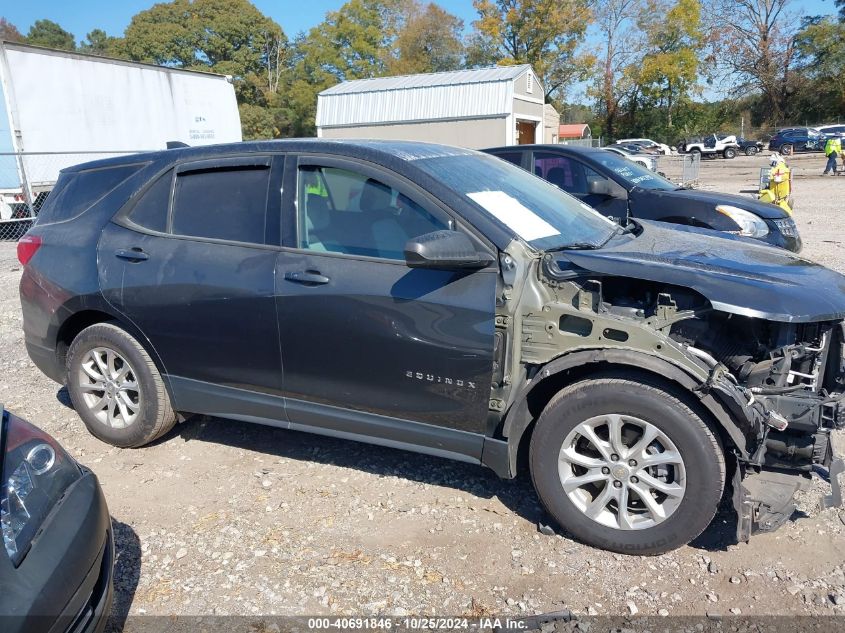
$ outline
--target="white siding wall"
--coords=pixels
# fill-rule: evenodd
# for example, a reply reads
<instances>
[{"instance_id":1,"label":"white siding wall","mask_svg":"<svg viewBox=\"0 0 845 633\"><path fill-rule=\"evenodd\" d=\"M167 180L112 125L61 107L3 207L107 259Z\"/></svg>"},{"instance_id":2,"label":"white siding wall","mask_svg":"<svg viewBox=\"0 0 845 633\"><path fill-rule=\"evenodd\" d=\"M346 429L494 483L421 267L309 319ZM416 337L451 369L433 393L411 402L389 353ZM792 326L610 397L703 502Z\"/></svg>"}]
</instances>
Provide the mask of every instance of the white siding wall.
<instances>
[{"instance_id":1,"label":"white siding wall","mask_svg":"<svg viewBox=\"0 0 845 633\"><path fill-rule=\"evenodd\" d=\"M326 128L321 131L322 138L344 138L400 140L413 140L444 144L474 149L498 146L508 144L508 131L511 117L499 117L482 119L465 119L450 121L437 121L417 123L404 123L369 126L357 126Z\"/></svg>"},{"instance_id":2,"label":"white siding wall","mask_svg":"<svg viewBox=\"0 0 845 633\"><path fill-rule=\"evenodd\" d=\"M348 93L320 95L318 99L317 126L323 129L334 126L426 121L463 118L475 118L493 116L505 116L510 112L513 87L510 81L500 81L487 83L473 83L443 86L435 86L373 92Z\"/></svg>"}]
</instances>

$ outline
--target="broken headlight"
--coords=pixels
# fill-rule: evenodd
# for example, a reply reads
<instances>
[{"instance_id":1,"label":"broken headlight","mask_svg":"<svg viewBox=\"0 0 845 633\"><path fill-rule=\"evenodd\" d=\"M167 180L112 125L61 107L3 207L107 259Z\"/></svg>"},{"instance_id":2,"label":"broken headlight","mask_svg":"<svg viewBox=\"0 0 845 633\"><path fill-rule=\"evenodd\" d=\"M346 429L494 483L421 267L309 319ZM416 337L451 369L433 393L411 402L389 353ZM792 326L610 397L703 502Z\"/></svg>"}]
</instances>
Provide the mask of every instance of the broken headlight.
<instances>
[{"instance_id":1,"label":"broken headlight","mask_svg":"<svg viewBox=\"0 0 845 633\"><path fill-rule=\"evenodd\" d=\"M52 508L61 498L69 486L83 476L79 466L67 454L52 437L23 420L5 412L0 408L2 419L0 426L0 446L2 461L2 479L0 483L0 529L6 551L15 566L19 565L28 550L33 539Z\"/></svg>"},{"instance_id":2,"label":"broken headlight","mask_svg":"<svg viewBox=\"0 0 845 633\"><path fill-rule=\"evenodd\" d=\"M729 205L717 205L716 211L730 218L738 227L739 231L732 231L739 235L748 237L759 238L765 237L769 232L769 228L764 220L758 216L748 211Z\"/></svg>"}]
</instances>

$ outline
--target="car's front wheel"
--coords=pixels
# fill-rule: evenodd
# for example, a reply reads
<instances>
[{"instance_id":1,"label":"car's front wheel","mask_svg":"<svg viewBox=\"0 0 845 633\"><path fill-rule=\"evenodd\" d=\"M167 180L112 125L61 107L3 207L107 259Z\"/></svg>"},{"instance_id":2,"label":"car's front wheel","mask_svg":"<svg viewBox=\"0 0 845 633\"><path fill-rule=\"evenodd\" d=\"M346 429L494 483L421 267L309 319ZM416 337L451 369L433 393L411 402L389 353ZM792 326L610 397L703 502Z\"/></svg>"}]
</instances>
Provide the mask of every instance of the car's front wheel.
<instances>
[{"instance_id":1,"label":"car's front wheel","mask_svg":"<svg viewBox=\"0 0 845 633\"><path fill-rule=\"evenodd\" d=\"M655 555L680 547L698 536L709 524L717 509L725 483L724 457L717 436L683 399L644 375L625 377L605 377L587 380L566 387L551 400L539 418L531 439L530 464L533 483L545 507L566 531L587 544L622 553Z\"/></svg>"},{"instance_id":2,"label":"car's front wheel","mask_svg":"<svg viewBox=\"0 0 845 633\"><path fill-rule=\"evenodd\" d=\"M784 155L791 155L793 152L793 145L788 143L784 144L780 147L780 153Z\"/></svg>"},{"instance_id":3,"label":"car's front wheel","mask_svg":"<svg viewBox=\"0 0 845 633\"><path fill-rule=\"evenodd\" d=\"M77 335L70 347L67 358L67 380L68 390L75 409L91 433L103 441L119 447L137 447L148 443L164 434L173 427L177 419L167 389L157 368L147 352L130 334L114 323L99 323L85 329Z\"/></svg>"},{"instance_id":4,"label":"car's front wheel","mask_svg":"<svg viewBox=\"0 0 845 633\"><path fill-rule=\"evenodd\" d=\"M729 148L731 147L724 149L723 153L723 157L726 159L732 159L736 157L736 152L735 148Z\"/></svg>"},{"instance_id":5,"label":"car's front wheel","mask_svg":"<svg viewBox=\"0 0 845 633\"><path fill-rule=\"evenodd\" d=\"M746 147L744 151L746 156L752 156L758 153L759 150L758 147L751 145L753 146L750 146Z\"/></svg>"}]
</instances>

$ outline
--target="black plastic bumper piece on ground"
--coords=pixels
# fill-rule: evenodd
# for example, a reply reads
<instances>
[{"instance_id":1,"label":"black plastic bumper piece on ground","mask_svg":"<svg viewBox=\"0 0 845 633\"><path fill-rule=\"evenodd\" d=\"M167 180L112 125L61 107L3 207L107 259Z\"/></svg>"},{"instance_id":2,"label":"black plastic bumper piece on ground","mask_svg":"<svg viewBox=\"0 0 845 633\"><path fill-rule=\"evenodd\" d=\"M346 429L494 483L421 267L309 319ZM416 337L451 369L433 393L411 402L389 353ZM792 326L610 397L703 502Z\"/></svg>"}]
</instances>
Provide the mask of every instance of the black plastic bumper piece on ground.
<instances>
[{"instance_id":1,"label":"black plastic bumper piece on ground","mask_svg":"<svg viewBox=\"0 0 845 633\"><path fill-rule=\"evenodd\" d=\"M771 532L782 526L792 515L795 510L794 496L797 491L806 487L810 480L802 474L795 472L762 471L758 473L748 473L743 477L741 468L737 468L733 479L733 499L738 518L737 525L737 542L747 542L754 533Z\"/></svg>"},{"instance_id":2,"label":"black plastic bumper piece on ground","mask_svg":"<svg viewBox=\"0 0 845 633\"><path fill-rule=\"evenodd\" d=\"M106 625L113 595L112 577L114 558L114 546L110 516L97 478L87 470L82 478L70 487L65 496L48 518L42 530L18 568L14 568L4 551L0 551L0 630L4 633L100 633Z\"/></svg>"},{"instance_id":3,"label":"black plastic bumper piece on ground","mask_svg":"<svg viewBox=\"0 0 845 633\"><path fill-rule=\"evenodd\" d=\"M837 507L842 507L843 503L841 486L839 476L845 472L845 438L842 433L834 431L831 435L830 442L832 457L829 469L829 478L831 486L831 494L825 497L823 502L824 508Z\"/></svg>"}]
</instances>

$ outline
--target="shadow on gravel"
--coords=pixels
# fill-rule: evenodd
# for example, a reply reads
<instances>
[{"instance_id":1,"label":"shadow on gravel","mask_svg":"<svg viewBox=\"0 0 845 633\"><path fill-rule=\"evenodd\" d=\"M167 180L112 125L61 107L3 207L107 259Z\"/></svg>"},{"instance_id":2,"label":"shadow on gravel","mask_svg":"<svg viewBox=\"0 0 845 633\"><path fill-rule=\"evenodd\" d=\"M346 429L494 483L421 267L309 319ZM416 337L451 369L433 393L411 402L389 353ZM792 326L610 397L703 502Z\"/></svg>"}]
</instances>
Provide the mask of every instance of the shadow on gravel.
<instances>
[{"instance_id":1,"label":"shadow on gravel","mask_svg":"<svg viewBox=\"0 0 845 633\"><path fill-rule=\"evenodd\" d=\"M383 477L398 477L435 486L444 486L463 491L485 499L497 498L511 511L536 526L551 526L558 533L564 533L541 505L527 473L523 472L515 480L502 480L485 467L396 449L302 432L205 416L196 416L178 425L164 436L154 441L151 445L169 442L178 436L185 441L211 442L291 459L352 468ZM736 518L728 490L713 520L707 529L689 544L692 548L709 551L726 551L728 546L736 543ZM65 387L57 392L57 399L66 406L73 408ZM789 520L795 521L805 515L796 512ZM548 534L548 528L544 527L541 533ZM131 594L126 609L131 604Z\"/></svg>"},{"instance_id":2,"label":"shadow on gravel","mask_svg":"<svg viewBox=\"0 0 845 633\"><path fill-rule=\"evenodd\" d=\"M552 526L556 533L563 533L540 503L527 473L521 473L515 480L503 480L484 467L421 454L307 433L197 415L155 442L172 441L176 435L187 441L211 442L286 458L351 468L384 477L398 477L431 485L448 487L466 492L485 499L497 498L511 511L534 525ZM692 548L710 551L722 551L735 542L735 516L728 494L707 530L689 544ZM544 527L542 533L547 534L549 529Z\"/></svg>"},{"instance_id":3,"label":"shadow on gravel","mask_svg":"<svg viewBox=\"0 0 845 633\"><path fill-rule=\"evenodd\" d=\"M74 409L67 387L62 386L57 392L56 397L57 401L65 407L70 409Z\"/></svg>"},{"instance_id":4,"label":"shadow on gravel","mask_svg":"<svg viewBox=\"0 0 845 633\"><path fill-rule=\"evenodd\" d=\"M111 613L106 628L106 632L115 633L123 630L135 593L139 581L141 568L141 549L139 537L130 526L112 518L113 529L115 544L115 558L113 579L114 595Z\"/></svg>"},{"instance_id":5,"label":"shadow on gravel","mask_svg":"<svg viewBox=\"0 0 845 633\"><path fill-rule=\"evenodd\" d=\"M177 427L157 442L172 441L176 435L187 441L211 442L295 460L352 468L382 477L397 477L431 485L448 487L466 492L485 499L497 498L509 509L533 524L550 524L552 520L543 509L527 475L521 475L514 480L502 480L485 467L401 450L302 432L197 415Z\"/></svg>"}]
</instances>

